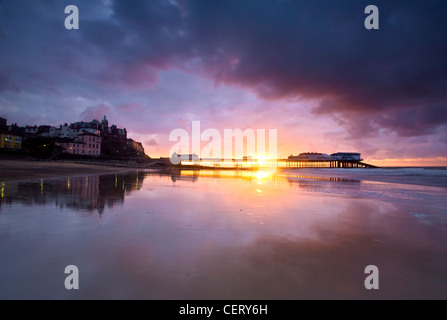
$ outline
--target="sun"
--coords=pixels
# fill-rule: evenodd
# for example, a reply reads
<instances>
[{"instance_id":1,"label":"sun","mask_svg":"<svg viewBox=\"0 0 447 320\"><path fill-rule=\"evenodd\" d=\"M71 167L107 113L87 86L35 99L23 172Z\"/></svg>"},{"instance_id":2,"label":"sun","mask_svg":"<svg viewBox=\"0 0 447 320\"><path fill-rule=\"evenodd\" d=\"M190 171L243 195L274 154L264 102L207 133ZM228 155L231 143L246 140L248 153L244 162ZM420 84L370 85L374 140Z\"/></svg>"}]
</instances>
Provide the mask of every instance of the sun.
<instances>
[{"instance_id":1,"label":"sun","mask_svg":"<svg viewBox=\"0 0 447 320\"><path fill-rule=\"evenodd\" d=\"M264 155L260 156L256 155L254 158L254 159L257 163L259 167L270 167L273 160L273 159L269 157Z\"/></svg>"}]
</instances>

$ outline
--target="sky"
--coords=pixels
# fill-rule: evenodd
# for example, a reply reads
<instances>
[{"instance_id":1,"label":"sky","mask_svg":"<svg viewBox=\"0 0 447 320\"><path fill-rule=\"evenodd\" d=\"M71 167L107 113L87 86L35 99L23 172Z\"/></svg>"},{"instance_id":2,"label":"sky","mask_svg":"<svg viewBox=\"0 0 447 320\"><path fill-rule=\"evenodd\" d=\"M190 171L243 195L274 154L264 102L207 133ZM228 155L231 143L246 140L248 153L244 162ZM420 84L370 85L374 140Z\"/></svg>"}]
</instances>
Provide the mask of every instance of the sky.
<instances>
[{"instance_id":1,"label":"sky","mask_svg":"<svg viewBox=\"0 0 447 320\"><path fill-rule=\"evenodd\" d=\"M40 124L54 125L103 118L105 114L110 123L127 129L128 136L143 143L146 154L152 157L168 156L174 142L168 140L170 132L179 127L191 131L192 121L200 121L201 129L277 129L278 155L284 157L305 152L360 152L367 162L378 165L447 165L447 2L423 0L364 1L360 0L149 0L0 0L0 116L21 126ZM371 3L379 8L379 30L366 30L364 8ZM66 30L64 8L75 4L79 10L79 30Z\"/></svg>"}]
</instances>

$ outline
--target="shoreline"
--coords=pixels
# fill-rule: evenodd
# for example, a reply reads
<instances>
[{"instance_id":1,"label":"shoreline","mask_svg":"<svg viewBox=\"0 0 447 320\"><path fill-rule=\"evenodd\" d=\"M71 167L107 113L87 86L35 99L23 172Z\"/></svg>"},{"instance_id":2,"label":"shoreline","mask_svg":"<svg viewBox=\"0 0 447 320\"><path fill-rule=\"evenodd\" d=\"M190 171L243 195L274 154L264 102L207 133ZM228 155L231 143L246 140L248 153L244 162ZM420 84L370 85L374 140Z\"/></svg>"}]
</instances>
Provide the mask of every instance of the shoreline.
<instances>
[{"instance_id":1,"label":"shoreline","mask_svg":"<svg viewBox=\"0 0 447 320\"><path fill-rule=\"evenodd\" d=\"M88 163L60 161L46 161L24 160L6 160L0 159L0 182L10 182L45 179L95 174L107 174L120 173L141 170L148 170L149 168L118 165L94 164Z\"/></svg>"},{"instance_id":2,"label":"shoreline","mask_svg":"<svg viewBox=\"0 0 447 320\"><path fill-rule=\"evenodd\" d=\"M121 173L142 170L149 170L175 172L186 170L201 171L201 170L228 171L234 170L239 171L253 171L264 170L261 168L243 168L189 167L160 167L148 165L144 166L127 164L111 163L102 162L98 163L74 161L66 161L57 160L53 161L22 159L0 159L0 182L10 182L34 180L79 176L88 175ZM420 178L422 176L412 174L408 176L391 176L380 174L376 171L372 172L371 169L362 168L358 170L351 168L346 169L328 168L276 168L279 172L286 173L302 173L312 169L314 175L317 171L321 177L345 178L356 179L366 181L407 184L434 187L447 187L444 177L430 177L430 182ZM385 171L404 168L381 168Z\"/></svg>"}]
</instances>

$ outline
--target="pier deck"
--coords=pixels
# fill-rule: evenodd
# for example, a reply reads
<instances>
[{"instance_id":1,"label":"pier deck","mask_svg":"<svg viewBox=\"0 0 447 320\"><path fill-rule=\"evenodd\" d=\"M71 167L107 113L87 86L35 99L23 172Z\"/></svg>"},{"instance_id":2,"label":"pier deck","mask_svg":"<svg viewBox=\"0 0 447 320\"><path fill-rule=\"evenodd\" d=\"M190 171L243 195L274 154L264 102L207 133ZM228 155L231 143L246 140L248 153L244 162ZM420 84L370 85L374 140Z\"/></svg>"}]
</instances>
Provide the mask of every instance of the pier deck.
<instances>
[{"instance_id":1,"label":"pier deck","mask_svg":"<svg viewBox=\"0 0 447 320\"><path fill-rule=\"evenodd\" d=\"M377 166L365 163L360 160L296 160L282 159L278 159L278 167L289 168L377 168Z\"/></svg>"}]
</instances>

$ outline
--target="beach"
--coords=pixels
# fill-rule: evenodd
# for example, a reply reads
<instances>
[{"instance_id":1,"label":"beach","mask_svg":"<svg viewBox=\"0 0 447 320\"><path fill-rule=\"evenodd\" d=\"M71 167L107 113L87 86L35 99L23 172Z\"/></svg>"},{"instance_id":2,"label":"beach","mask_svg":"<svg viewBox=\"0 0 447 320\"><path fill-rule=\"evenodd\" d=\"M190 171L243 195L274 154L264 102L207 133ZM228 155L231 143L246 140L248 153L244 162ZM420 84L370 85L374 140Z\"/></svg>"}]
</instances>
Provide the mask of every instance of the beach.
<instances>
[{"instance_id":1,"label":"beach","mask_svg":"<svg viewBox=\"0 0 447 320\"><path fill-rule=\"evenodd\" d=\"M42 179L60 177L67 177L81 175L102 174L109 173L130 171L136 169L131 167L112 165L101 165L80 163L72 162L52 161L0 160L0 181L18 181L25 180Z\"/></svg>"},{"instance_id":2,"label":"beach","mask_svg":"<svg viewBox=\"0 0 447 320\"><path fill-rule=\"evenodd\" d=\"M447 188L429 185L430 175L437 176L441 173L427 170L425 185L405 183L401 176L414 175L413 171L380 171L376 175L395 177L393 182L376 181L363 171L338 170L334 171L296 170L289 172L186 170L174 173L151 171L135 171L63 176L71 166L63 165L58 177L35 180L2 182L0 196L0 254L2 258L0 299L303 299L447 299L447 290L444 285L447 280ZM69 265L78 266L80 275L80 289L69 291L64 286L64 268ZM379 290L365 289L365 268L370 265L377 266L380 276ZM81 167L92 171L97 166ZM421 174L426 170L414 169Z\"/></svg>"}]
</instances>

